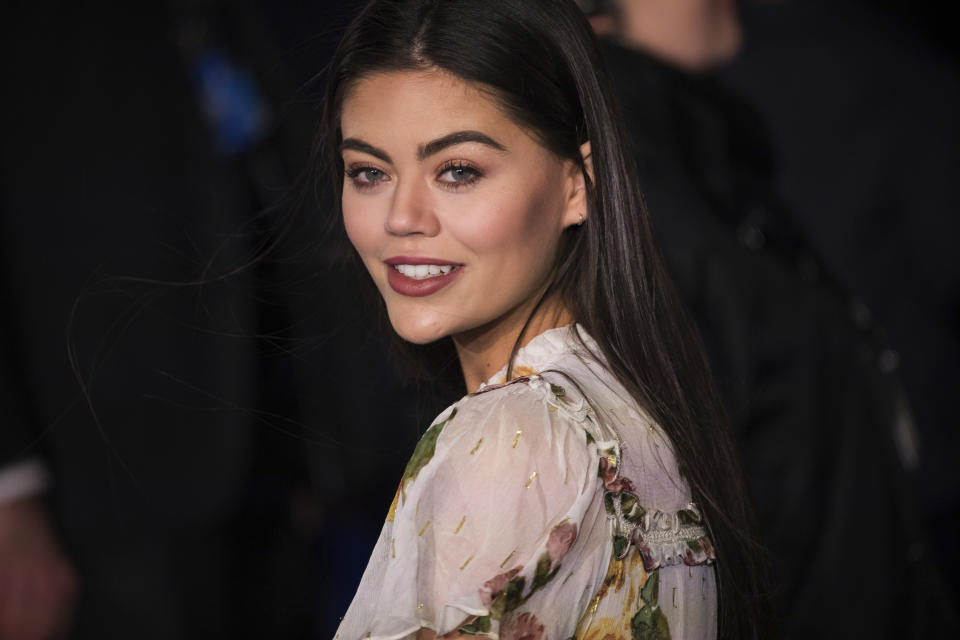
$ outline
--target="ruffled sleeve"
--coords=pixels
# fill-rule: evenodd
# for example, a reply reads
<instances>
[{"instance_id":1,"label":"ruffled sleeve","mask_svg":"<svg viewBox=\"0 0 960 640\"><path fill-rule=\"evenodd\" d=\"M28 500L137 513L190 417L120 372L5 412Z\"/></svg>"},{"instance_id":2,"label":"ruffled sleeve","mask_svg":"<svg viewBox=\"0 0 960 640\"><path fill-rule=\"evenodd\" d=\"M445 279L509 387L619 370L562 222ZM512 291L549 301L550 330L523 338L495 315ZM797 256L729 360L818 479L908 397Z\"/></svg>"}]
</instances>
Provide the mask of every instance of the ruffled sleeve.
<instances>
[{"instance_id":1,"label":"ruffled sleeve","mask_svg":"<svg viewBox=\"0 0 960 640\"><path fill-rule=\"evenodd\" d=\"M598 475L599 449L583 411L572 405L559 388L535 377L466 398L442 414L424 436L407 467L385 525L354 600L336 636L338 640L413 638L420 628L429 628L442 635L453 630L496 638L569 638L605 572L611 551L610 526L603 507L604 482Z\"/></svg>"}]
</instances>

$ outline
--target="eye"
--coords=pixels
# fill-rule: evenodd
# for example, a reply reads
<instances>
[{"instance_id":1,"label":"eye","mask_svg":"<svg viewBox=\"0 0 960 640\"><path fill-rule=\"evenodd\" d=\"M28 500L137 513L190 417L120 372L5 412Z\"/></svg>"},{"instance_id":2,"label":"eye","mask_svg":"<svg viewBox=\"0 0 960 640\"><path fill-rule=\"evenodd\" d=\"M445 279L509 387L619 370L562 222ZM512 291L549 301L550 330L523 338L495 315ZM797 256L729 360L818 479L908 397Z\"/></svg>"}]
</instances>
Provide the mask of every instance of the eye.
<instances>
[{"instance_id":1,"label":"eye","mask_svg":"<svg viewBox=\"0 0 960 640\"><path fill-rule=\"evenodd\" d=\"M358 165L352 166L345 172L346 177L352 181L354 186L358 189L369 189L375 187L378 183L388 181L390 178L385 172L375 167Z\"/></svg>"},{"instance_id":2,"label":"eye","mask_svg":"<svg viewBox=\"0 0 960 640\"><path fill-rule=\"evenodd\" d=\"M477 182L484 175L479 170L460 160L445 164L441 169L437 180L447 188L456 189L471 185Z\"/></svg>"}]
</instances>

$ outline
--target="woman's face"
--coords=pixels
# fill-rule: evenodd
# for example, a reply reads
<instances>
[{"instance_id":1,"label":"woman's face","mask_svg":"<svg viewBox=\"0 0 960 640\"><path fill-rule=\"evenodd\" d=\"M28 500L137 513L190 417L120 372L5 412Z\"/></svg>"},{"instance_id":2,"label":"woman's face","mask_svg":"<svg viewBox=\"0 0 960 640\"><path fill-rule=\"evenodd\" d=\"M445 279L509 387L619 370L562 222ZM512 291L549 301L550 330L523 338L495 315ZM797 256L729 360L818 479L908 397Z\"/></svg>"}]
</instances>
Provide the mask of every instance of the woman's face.
<instances>
[{"instance_id":1,"label":"woman's face","mask_svg":"<svg viewBox=\"0 0 960 640\"><path fill-rule=\"evenodd\" d=\"M586 216L582 173L574 162L556 157L510 119L486 93L452 75L439 71L375 73L359 81L347 92L342 111L342 154L345 170L342 205L346 231L385 300L392 326L404 339L418 344L479 329L516 335L550 277L563 229Z\"/></svg>"}]
</instances>

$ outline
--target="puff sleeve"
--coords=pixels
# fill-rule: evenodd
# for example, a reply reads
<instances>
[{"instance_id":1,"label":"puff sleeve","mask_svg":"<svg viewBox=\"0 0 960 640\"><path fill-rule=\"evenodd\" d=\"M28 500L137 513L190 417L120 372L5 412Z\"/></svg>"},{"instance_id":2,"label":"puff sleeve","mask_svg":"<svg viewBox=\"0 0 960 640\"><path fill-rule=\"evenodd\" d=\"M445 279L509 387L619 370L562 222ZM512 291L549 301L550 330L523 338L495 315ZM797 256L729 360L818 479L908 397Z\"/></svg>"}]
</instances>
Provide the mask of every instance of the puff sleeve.
<instances>
[{"instance_id":1,"label":"puff sleeve","mask_svg":"<svg viewBox=\"0 0 960 640\"><path fill-rule=\"evenodd\" d=\"M337 640L413 638L421 628L433 630L439 636L454 630L495 638L569 638L605 572L610 554L610 528L603 507L598 448L583 411L577 412L556 386L536 377L466 398L441 414L423 437L407 467L381 535L352 604L336 636Z\"/></svg>"}]
</instances>

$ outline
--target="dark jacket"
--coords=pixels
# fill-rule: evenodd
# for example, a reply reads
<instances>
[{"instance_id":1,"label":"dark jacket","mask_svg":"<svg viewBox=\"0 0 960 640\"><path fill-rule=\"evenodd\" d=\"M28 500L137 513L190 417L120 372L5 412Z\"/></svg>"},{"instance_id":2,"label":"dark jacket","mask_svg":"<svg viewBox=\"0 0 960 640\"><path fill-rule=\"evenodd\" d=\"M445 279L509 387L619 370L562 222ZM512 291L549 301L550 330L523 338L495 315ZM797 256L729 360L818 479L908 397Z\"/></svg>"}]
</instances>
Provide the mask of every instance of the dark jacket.
<instances>
[{"instance_id":1,"label":"dark jacket","mask_svg":"<svg viewBox=\"0 0 960 640\"><path fill-rule=\"evenodd\" d=\"M772 194L769 150L755 114L708 77L688 74L638 52L608 44L606 57L620 95L642 177L642 185L659 241L674 278L703 335L713 369L730 415L765 539L777 572L777 599L787 637L922 637L924 624L933 622L922 608L931 606L925 551L912 509L904 467L912 461L907 413L897 381L880 367L885 353L859 304L832 281Z\"/></svg>"}]
</instances>

